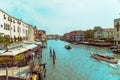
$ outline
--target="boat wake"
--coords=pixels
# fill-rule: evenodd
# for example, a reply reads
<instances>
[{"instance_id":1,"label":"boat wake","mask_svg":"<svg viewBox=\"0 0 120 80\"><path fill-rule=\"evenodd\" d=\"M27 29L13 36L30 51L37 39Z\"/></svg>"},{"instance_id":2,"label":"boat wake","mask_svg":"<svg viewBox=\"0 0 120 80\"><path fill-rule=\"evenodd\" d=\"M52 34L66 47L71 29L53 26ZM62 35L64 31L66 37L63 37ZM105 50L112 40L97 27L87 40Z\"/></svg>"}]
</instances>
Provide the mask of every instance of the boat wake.
<instances>
[{"instance_id":1,"label":"boat wake","mask_svg":"<svg viewBox=\"0 0 120 80\"><path fill-rule=\"evenodd\" d=\"M114 68L120 68L120 59L118 59L118 63L116 64L109 63L104 61L100 61L105 64L106 64L111 67Z\"/></svg>"}]
</instances>

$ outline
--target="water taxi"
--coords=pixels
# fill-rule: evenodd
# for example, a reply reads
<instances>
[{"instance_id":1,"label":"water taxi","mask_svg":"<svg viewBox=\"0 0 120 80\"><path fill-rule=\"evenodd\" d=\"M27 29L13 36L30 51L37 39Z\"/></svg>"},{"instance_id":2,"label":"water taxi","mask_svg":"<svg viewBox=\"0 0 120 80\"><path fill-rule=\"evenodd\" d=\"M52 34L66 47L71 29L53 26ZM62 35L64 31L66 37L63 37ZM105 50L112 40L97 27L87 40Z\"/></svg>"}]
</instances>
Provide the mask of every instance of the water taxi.
<instances>
[{"instance_id":1,"label":"water taxi","mask_svg":"<svg viewBox=\"0 0 120 80\"><path fill-rule=\"evenodd\" d=\"M118 62L117 58L116 58L102 54L92 54L91 56L96 59L99 60L105 61L110 63L117 64Z\"/></svg>"}]
</instances>

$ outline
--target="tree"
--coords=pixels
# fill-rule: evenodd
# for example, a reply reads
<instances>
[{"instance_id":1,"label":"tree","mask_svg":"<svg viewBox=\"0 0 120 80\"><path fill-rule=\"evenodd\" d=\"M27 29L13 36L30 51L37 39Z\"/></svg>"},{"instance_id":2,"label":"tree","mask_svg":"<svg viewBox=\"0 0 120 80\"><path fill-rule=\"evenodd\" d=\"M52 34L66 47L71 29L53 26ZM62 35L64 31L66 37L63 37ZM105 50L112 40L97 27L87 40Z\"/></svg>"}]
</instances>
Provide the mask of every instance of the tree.
<instances>
[{"instance_id":1,"label":"tree","mask_svg":"<svg viewBox=\"0 0 120 80\"><path fill-rule=\"evenodd\" d=\"M106 38L105 41L108 42L113 42L114 40L114 38Z\"/></svg>"},{"instance_id":2,"label":"tree","mask_svg":"<svg viewBox=\"0 0 120 80\"><path fill-rule=\"evenodd\" d=\"M85 33L85 37L88 41L89 38L94 38L94 31L90 29L86 31Z\"/></svg>"},{"instance_id":3,"label":"tree","mask_svg":"<svg viewBox=\"0 0 120 80\"><path fill-rule=\"evenodd\" d=\"M10 37L4 37L0 35L0 44L3 44L5 48L6 47L10 44Z\"/></svg>"},{"instance_id":4,"label":"tree","mask_svg":"<svg viewBox=\"0 0 120 80\"><path fill-rule=\"evenodd\" d=\"M0 44L4 42L5 38L4 37L0 35Z\"/></svg>"},{"instance_id":5,"label":"tree","mask_svg":"<svg viewBox=\"0 0 120 80\"><path fill-rule=\"evenodd\" d=\"M95 26L94 29L94 31L98 30L102 30L102 27L100 26Z\"/></svg>"},{"instance_id":6,"label":"tree","mask_svg":"<svg viewBox=\"0 0 120 80\"><path fill-rule=\"evenodd\" d=\"M12 41L10 37L3 37L5 38L3 44L4 42L4 47L8 47L6 46L10 45L11 41Z\"/></svg>"}]
</instances>

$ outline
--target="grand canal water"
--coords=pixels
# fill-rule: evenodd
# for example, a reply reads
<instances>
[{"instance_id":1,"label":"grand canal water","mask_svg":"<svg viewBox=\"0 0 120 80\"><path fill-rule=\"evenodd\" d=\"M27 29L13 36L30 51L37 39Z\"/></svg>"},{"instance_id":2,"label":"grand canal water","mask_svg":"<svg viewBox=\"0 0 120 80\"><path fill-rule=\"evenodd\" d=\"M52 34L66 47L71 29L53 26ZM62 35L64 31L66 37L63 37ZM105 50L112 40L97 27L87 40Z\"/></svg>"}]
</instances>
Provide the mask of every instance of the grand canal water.
<instances>
[{"instance_id":1,"label":"grand canal water","mask_svg":"<svg viewBox=\"0 0 120 80\"><path fill-rule=\"evenodd\" d=\"M47 68L46 79L49 80L120 80L120 59L119 61L119 63L117 64L112 64L101 61L98 61L92 58L91 59L91 54L94 53L99 53L108 55L116 57L117 57L119 60L120 58L120 55L113 54L108 48L104 48L91 46L79 44L80 45L71 44L63 41L55 40L51 40L47 42L48 46L46 49L43 49L43 55L42 62L46 62L47 63L46 68ZM50 56L50 52L49 47L54 48L54 49L56 53L56 63L54 66L52 63L52 58ZM71 50L67 50L63 47L67 44L68 44L72 46L72 48Z\"/></svg>"}]
</instances>

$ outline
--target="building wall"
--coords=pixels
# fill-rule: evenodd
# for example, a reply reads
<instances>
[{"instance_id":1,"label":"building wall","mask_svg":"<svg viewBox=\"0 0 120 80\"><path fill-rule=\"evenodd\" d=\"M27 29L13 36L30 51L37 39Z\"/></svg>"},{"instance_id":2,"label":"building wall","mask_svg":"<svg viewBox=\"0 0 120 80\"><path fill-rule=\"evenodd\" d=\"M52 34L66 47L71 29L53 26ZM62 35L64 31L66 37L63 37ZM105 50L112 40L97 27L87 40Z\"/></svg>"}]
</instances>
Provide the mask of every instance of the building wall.
<instances>
[{"instance_id":1,"label":"building wall","mask_svg":"<svg viewBox=\"0 0 120 80\"><path fill-rule=\"evenodd\" d=\"M102 38L113 38L114 33L114 29L110 28L105 28L107 29L103 29L102 32Z\"/></svg>"},{"instance_id":2,"label":"building wall","mask_svg":"<svg viewBox=\"0 0 120 80\"><path fill-rule=\"evenodd\" d=\"M4 36L7 35L11 37L12 38L17 37L21 37L24 39L22 40L27 40L28 35L27 37L28 33L28 24L19 19L13 17L4 12L5 11L0 10L0 34L1 32Z\"/></svg>"},{"instance_id":3,"label":"building wall","mask_svg":"<svg viewBox=\"0 0 120 80\"><path fill-rule=\"evenodd\" d=\"M36 25L34 28L33 26L34 36L34 40L38 40L38 31Z\"/></svg>"},{"instance_id":4,"label":"building wall","mask_svg":"<svg viewBox=\"0 0 120 80\"><path fill-rule=\"evenodd\" d=\"M85 39L85 35L84 31L78 30L80 31L73 31L69 33L70 37L70 41L73 42L77 42L86 40Z\"/></svg>"},{"instance_id":5,"label":"building wall","mask_svg":"<svg viewBox=\"0 0 120 80\"><path fill-rule=\"evenodd\" d=\"M99 30L94 32L94 38L113 38L114 36L114 29L112 28L104 28L106 29Z\"/></svg>"},{"instance_id":6,"label":"building wall","mask_svg":"<svg viewBox=\"0 0 120 80\"><path fill-rule=\"evenodd\" d=\"M34 33L33 26L31 25L29 25L28 32L28 40L32 42L34 41Z\"/></svg>"},{"instance_id":7,"label":"building wall","mask_svg":"<svg viewBox=\"0 0 120 80\"><path fill-rule=\"evenodd\" d=\"M100 30L96 31L94 33L94 38L102 38L102 31Z\"/></svg>"},{"instance_id":8,"label":"building wall","mask_svg":"<svg viewBox=\"0 0 120 80\"><path fill-rule=\"evenodd\" d=\"M120 18L116 19L114 21L114 40L116 41L120 41Z\"/></svg>"},{"instance_id":9,"label":"building wall","mask_svg":"<svg viewBox=\"0 0 120 80\"><path fill-rule=\"evenodd\" d=\"M39 41L44 41L42 42L46 41L46 32L43 30L38 30L38 35Z\"/></svg>"},{"instance_id":10,"label":"building wall","mask_svg":"<svg viewBox=\"0 0 120 80\"><path fill-rule=\"evenodd\" d=\"M10 27L9 29L10 25L10 21L9 23L8 21L4 19L3 14L4 16L3 12L0 11L0 33L3 33L5 35L10 35L10 29L9 31ZM6 26L7 27L4 27L4 23Z\"/></svg>"}]
</instances>

